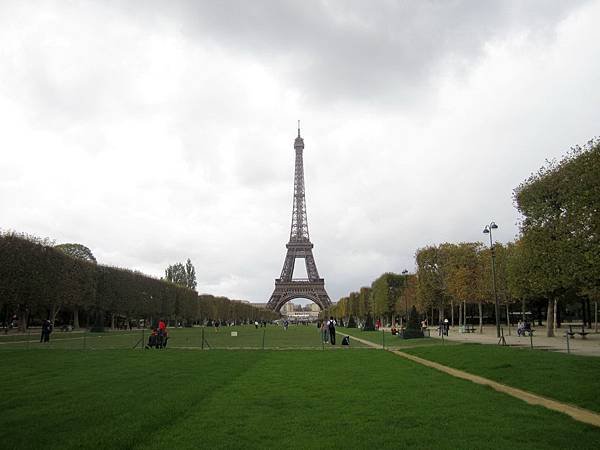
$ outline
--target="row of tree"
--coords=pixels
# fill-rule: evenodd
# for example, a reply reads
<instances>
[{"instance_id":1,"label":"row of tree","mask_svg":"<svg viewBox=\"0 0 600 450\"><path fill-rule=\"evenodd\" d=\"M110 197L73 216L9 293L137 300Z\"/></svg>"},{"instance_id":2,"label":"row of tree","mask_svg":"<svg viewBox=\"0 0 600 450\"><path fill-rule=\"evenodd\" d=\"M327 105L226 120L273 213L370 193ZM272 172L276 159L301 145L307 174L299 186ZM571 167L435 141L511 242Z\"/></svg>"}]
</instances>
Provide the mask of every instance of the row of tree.
<instances>
[{"instance_id":1,"label":"row of tree","mask_svg":"<svg viewBox=\"0 0 600 450\"><path fill-rule=\"evenodd\" d=\"M514 192L515 203L523 218L520 224L520 235L518 239L505 245L494 241L491 248L481 243L447 243L418 249L415 255L417 274L402 274L386 273L375 280L371 285L340 299L336 305L326 312L348 322L356 320L368 322L368 317L372 316L391 323L407 313L413 305L423 317L440 321L446 318L461 325L468 323L482 325L486 321L495 322L495 295L501 305L500 320L509 324L512 316L523 320L546 319L547 335L552 336L562 317L582 319L584 324L591 326L592 318L591 304L600 301L600 141L590 141L584 148L576 147L559 162L551 163L522 183ZM492 260L495 268L495 278L492 269Z\"/></svg>"},{"instance_id":2,"label":"row of tree","mask_svg":"<svg viewBox=\"0 0 600 450\"><path fill-rule=\"evenodd\" d=\"M274 319L278 315L273 312L253 307L251 304L208 295L198 295L187 282L192 281L195 287L195 270L192 277L189 269L185 285L180 284L181 280L168 280L158 279L130 270L97 264L89 249L77 244L65 244L55 247L51 241L11 232L0 233L0 316L5 324L15 321L23 331L30 323L48 318L54 322L58 316L78 329L81 319L89 326L103 327L109 324L113 328L124 324L139 323L140 318L152 323L161 318L185 324L204 323L208 321L239 322Z\"/></svg>"}]
</instances>

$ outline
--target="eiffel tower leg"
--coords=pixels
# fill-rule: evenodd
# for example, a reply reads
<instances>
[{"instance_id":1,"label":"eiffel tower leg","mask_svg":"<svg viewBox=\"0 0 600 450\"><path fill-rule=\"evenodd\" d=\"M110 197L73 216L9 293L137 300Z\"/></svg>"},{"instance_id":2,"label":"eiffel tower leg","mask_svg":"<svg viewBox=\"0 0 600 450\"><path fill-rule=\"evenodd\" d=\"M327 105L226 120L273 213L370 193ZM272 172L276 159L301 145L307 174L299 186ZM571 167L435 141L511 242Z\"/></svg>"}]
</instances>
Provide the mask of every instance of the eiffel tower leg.
<instances>
[{"instance_id":1,"label":"eiffel tower leg","mask_svg":"<svg viewBox=\"0 0 600 450\"><path fill-rule=\"evenodd\" d=\"M319 279L318 271L317 270L313 255L311 250L306 251L305 261L308 278L311 280L315 280Z\"/></svg>"},{"instance_id":2,"label":"eiffel tower leg","mask_svg":"<svg viewBox=\"0 0 600 450\"><path fill-rule=\"evenodd\" d=\"M293 275L296 257L291 250L288 250L284 263L280 278L283 280L291 280Z\"/></svg>"}]
</instances>

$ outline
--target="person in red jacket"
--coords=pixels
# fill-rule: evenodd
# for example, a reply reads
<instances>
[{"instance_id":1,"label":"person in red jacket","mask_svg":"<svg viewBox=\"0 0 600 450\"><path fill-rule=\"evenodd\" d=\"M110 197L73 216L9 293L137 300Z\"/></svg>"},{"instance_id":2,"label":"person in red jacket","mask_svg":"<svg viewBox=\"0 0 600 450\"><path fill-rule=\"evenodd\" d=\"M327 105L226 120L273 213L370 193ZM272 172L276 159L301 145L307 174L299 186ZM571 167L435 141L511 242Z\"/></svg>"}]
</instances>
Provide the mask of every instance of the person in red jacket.
<instances>
[{"instance_id":1,"label":"person in red jacket","mask_svg":"<svg viewBox=\"0 0 600 450\"><path fill-rule=\"evenodd\" d=\"M167 334L166 329L166 325L164 321L160 319L158 326L158 331L157 348L161 349L162 347L163 349L166 340L166 336Z\"/></svg>"}]
</instances>

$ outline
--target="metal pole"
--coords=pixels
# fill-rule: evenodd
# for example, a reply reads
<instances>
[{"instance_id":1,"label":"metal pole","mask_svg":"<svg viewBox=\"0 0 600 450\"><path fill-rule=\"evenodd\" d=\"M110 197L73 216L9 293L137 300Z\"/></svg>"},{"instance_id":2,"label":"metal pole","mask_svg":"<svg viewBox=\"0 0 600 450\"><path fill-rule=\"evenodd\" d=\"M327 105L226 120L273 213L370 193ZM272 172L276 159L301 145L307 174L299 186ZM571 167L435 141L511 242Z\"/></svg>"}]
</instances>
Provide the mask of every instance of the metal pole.
<instances>
[{"instance_id":1,"label":"metal pole","mask_svg":"<svg viewBox=\"0 0 600 450\"><path fill-rule=\"evenodd\" d=\"M141 349L144 350L145 348L145 331L143 327L142 330L142 344Z\"/></svg>"},{"instance_id":2,"label":"metal pole","mask_svg":"<svg viewBox=\"0 0 600 450\"><path fill-rule=\"evenodd\" d=\"M595 305L595 332L598 333L598 303L596 300Z\"/></svg>"},{"instance_id":3,"label":"metal pole","mask_svg":"<svg viewBox=\"0 0 600 450\"><path fill-rule=\"evenodd\" d=\"M204 347L204 325L202 328L202 333L201 348L203 351Z\"/></svg>"},{"instance_id":4,"label":"metal pole","mask_svg":"<svg viewBox=\"0 0 600 450\"><path fill-rule=\"evenodd\" d=\"M382 328L382 348L385 349L385 332Z\"/></svg>"},{"instance_id":5,"label":"metal pole","mask_svg":"<svg viewBox=\"0 0 600 450\"><path fill-rule=\"evenodd\" d=\"M500 315L499 307L499 303L497 294L496 283L495 257L495 250L493 245L492 236L492 230L491 226L489 230L490 238L490 245L492 261L493 283L493 287L495 302L496 328L497 326L497 337L500 338L500 322L499 313Z\"/></svg>"},{"instance_id":6,"label":"metal pole","mask_svg":"<svg viewBox=\"0 0 600 450\"><path fill-rule=\"evenodd\" d=\"M530 336L530 346L532 350L533 348L533 335L532 331L529 332Z\"/></svg>"},{"instance_id":7,"label":"metal pole","mask_svg":"<svg viewBox=\"0 0 600 450\"><path fill-rule=\"evenodd\" d=\"M407 275L405 275L404 280L405 288L404 292L405 300L406 321L407 323L409 318L408 306L407 285Z\"/></svg>"},{"instance_id":8,"label":"metal pole","mask_svg":"<svg viewBox=\"0 0 600 450\"><path fill-rule=\"evenodd\" d=\"M569 355L570 353L570 348L569 339L569 335L570 334L566 333L567 343L567 351Z\"/></svg>"}]
</instances>

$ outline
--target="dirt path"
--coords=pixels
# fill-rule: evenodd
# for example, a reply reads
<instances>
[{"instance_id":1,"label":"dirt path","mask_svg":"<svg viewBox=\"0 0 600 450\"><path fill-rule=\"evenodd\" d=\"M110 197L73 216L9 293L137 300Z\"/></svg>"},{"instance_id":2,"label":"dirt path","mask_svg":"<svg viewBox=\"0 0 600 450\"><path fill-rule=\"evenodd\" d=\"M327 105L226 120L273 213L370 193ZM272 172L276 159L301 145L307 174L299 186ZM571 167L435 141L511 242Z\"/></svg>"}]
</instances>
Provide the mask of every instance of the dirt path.
<instances>
[{"instance_id":1,"label":"dirt path","mask_svg":"<svg viewBox=\"0 0 600 450\"><path fill-rule=\"evenodd\" d=\"M488 386L498 391L512 396L533 405L539 405L558 412L569 415L575 420L595 426L600 428L600 414L572 405L564 403L522 390L499 383L486 378L475 375L431 361L397 350L388 350L392 353L415 362L448 374L455 377L463 379L482 385ZM382 346L360 338L350 335L351 338L369 346L375 348L382 348Z\"/></svg>"}]
</instances>

